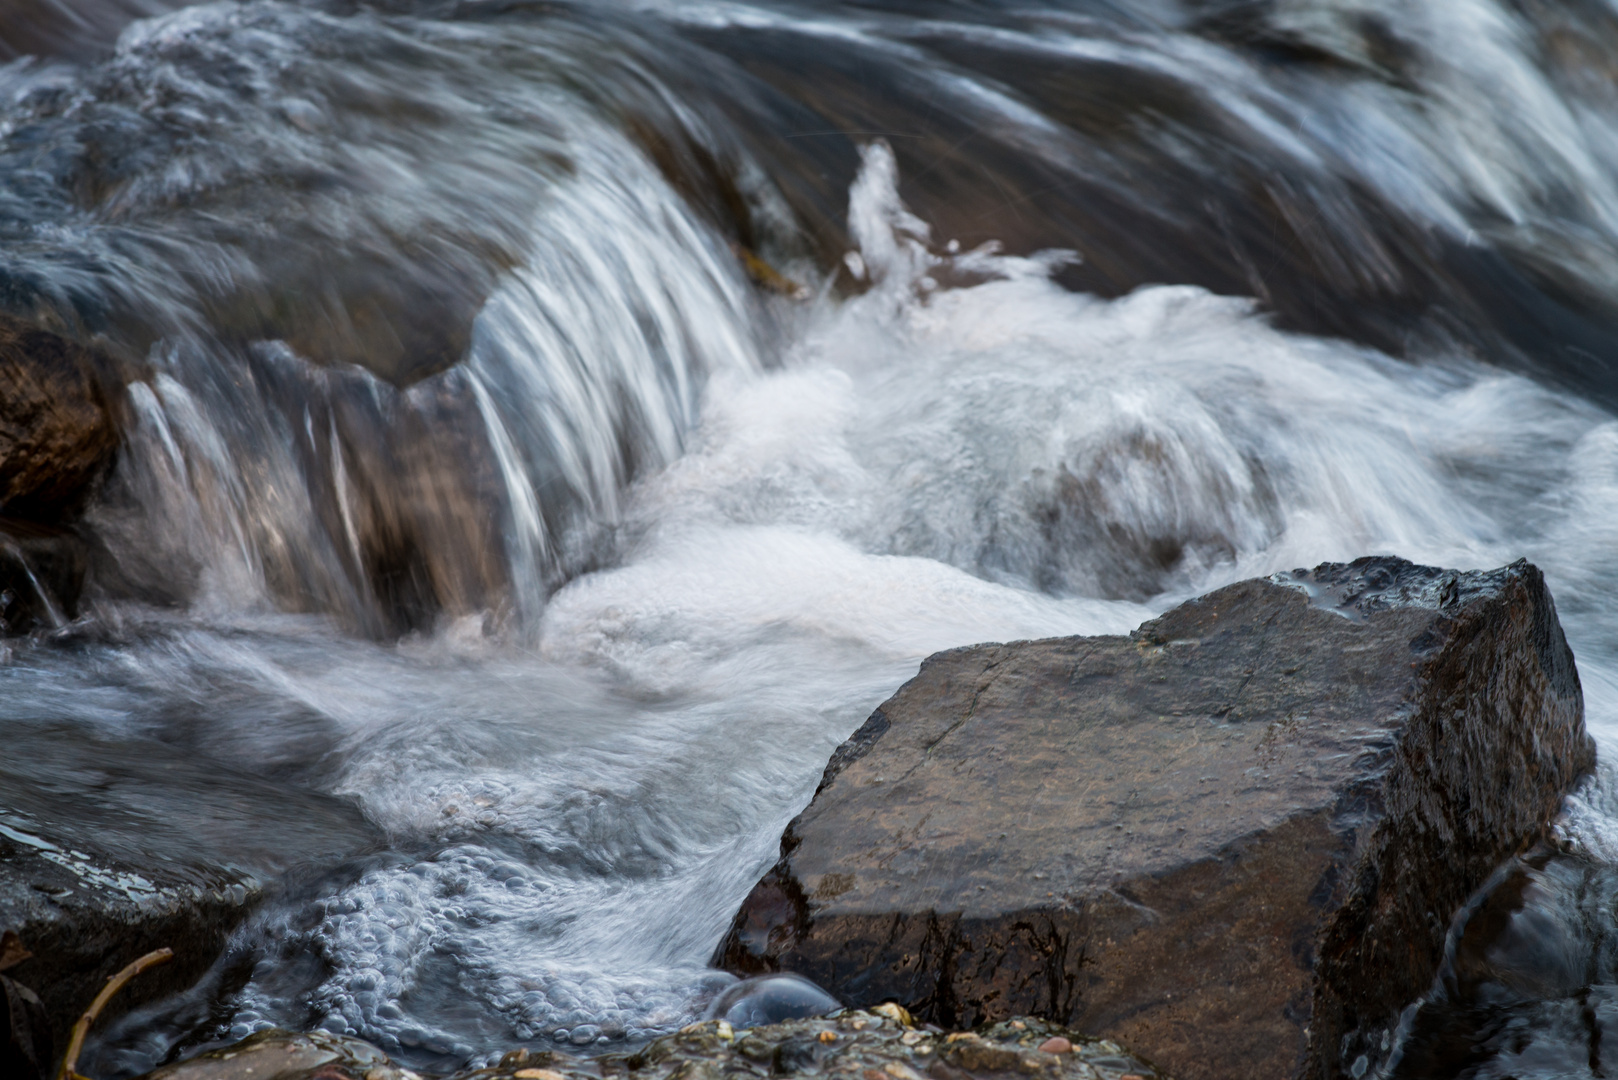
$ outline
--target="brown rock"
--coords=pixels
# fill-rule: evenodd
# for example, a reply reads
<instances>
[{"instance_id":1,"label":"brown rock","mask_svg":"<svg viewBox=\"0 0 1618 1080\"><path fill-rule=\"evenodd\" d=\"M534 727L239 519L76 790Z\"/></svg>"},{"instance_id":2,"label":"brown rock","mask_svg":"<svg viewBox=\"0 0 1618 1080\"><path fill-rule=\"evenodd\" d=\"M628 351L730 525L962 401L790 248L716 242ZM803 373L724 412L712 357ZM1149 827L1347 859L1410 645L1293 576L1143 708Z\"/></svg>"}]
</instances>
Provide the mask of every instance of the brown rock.
<instances>
[{"instance_id":1,"label":"brown rock","mask_svg":"<svg viewBox=\"0 0 1618 1080\"><path fill-rule=\"evenodd\" d=\"M111 976L139 956L165 946L174 950L174 960L140 975L122 988L99 1015L96 1031L104 1033L129 1011L189 989L208 971L263 893L263 885L307 859L336 860L374 847L379 835L352 803L273 781L195 753L179 753L140 734L94 735L80 731L68 740L55 724L7 723L0 769L0 938L15 934L4 976L35 991L42 1002L50 1041L60 1052L68 1043L69 1029ZM80 1059L79 1072L95 1078L113 1074L92 1044ZM183 802L165 794L177 789L187 792Z\"/></svg>"},{"instance_id":2,"label":"brown rock","mask_svg":"<svg viewBox=\"0 0 1618 1080\"><path fill-rule=\"evenodd\" d=\"M977 646L936 655L834 755L812 804L787 828L780 861L747 898L717 956L735 972L797 971L851 1004L897 999L923 1020L957 1028L1027 1012L1127 1042L1183 1078L1333 1077L1376 1067L1400 1010L1430 987L1451 917L1502 860L1542 839L1566 792L1594 763L1577 676L1541 574L1526 562L1488 573L1432 570L1392 559L1372 559L1229 586L1147 623L1132 635Z\"/></svg>"},{"instance_id":3,"label":"brown rock","mask_svg":"<svg viewBox=\"0 0 1618 1080\"><path fill-rule=\"evenodd\" d=\"M99 358L90 350L56 334L9 316L0 315L0 515L33 519L53 519L78 506L89 486L112 461L118 438L112 414L98 380Z\"/></svg>"}]
</instances>

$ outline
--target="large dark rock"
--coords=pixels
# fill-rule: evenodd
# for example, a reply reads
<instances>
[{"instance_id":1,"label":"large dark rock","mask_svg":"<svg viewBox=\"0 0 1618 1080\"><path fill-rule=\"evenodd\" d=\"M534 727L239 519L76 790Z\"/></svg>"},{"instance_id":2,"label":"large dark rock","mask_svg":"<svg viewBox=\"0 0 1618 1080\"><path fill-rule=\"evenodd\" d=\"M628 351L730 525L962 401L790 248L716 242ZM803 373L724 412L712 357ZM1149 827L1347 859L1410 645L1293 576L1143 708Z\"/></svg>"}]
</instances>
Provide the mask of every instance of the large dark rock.
<instances>
[{"instance_id":1,"label":"large dark rock","mask_svg":"<svg viewBox=\"0 0 1618 1080\"><path fill-rule=\"evenodd\" d=\"M111 462L118 440L113 414L100 382L104 363L94 352L65 338L11 316L0 314L0 515L40 520L54 519L77 507L91 484Z\"/></svg>"},{"instance_id":2,"label":"large dark rock","mask_svg":"<svg viewBox=\"0 0 1618 1080\"><path fill-rule=\"evenodd\" d=\"M0 933L12 932L30 957L9 966L4 975L39 995L58 1051L67 1044L68 1030L110 976L145 953L169 946L175 959L140 975L114 996L97 1029L133 1008L189 988L220 959L230 935L274 881L306 860L332 860L379 846L380 837L354 804L241 771L189 749L134 735L112 738L33 719L7 718L0 760ZM87 1057L82 1072L100 1076Z\"/></svg>"},{"instance_id":3,"label":"large dark rock","mask_svg":"<svg viewBox=\"0 0 1618 1080\"><path fill-rule=\"evenodd\" d=\"M890 998L947 1027L1030 1012L1125 1041L1186 1079L1362 1076L1385 1056L1401 1010L1431 986L1451 918L1501 861L1543 839L1565 793L1594 765L1577 674L1541 574L1529 564L1467 574L1374 558L1230 586L1175 609L1129 635L978 646L937 654L836 753L811 804L786 830L780 861L747 898L716 958L735 972L798 971L853 1005Z\"/></svg>"}]
</instances>

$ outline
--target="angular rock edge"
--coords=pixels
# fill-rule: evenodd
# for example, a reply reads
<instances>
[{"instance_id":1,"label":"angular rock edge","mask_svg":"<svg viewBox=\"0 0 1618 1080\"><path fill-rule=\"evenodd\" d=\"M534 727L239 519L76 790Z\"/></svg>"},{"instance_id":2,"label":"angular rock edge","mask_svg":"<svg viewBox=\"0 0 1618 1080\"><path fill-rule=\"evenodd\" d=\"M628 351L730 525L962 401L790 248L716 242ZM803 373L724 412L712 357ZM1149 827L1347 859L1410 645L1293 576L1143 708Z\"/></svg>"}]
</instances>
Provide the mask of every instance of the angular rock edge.
<instances>
[{"instance_id":1,"label":"angular rock edge","mask_svg":"<svg viewBox=\"0 0 1618 1080\"><path fill-rule=\"evenodd\" d=\"M32 955L6 970L5 976L38 995L57 1056L66 1048L70 1028L110 976L144 953L163 947L175 947L176 961L133 980L102 1012L102 1026L136 1007L185 991L209 970L224 950L231 934L262 896L261 885L250 877L217 867L208 871L212 880L176 873L164 879L150 866L134 867L0 824L0 930L13 932Z\"/></svg>"},{"instance_id":2,"label":"angular rock edge","mask_svg":"<svg viewBox=\"0 0 1618 1080\"><path fill-rule=\"evenodd\" d=\"M1576 671L1541 573L1525 561L1492 572L1452 572L1372 557L1230 586L1183 605L1126 636L978 646L936 654L833 755L811 804L784 832L781 859L747 897L714 961L737 974L795 970L856 1005L889 996L943 1026L966 1026L1014 1009L1128 1041L1186 1078L1362 1075L1382 1061L1401 1010L1430 987L1452 916L1502 861L1546 839L1563 797L1595 764ZM1027 776L1112 786L1112 802L1071 810ZM1112 757L1086 772L1082 746L1109 736ZM1066 724L1067 730L1066 757L1041 750ZM1205 844L1177 859L1178 830ZM1066 813L1072 828L1038 831ZM1024 827L1042 850L1018 848ZM1152 743L1129 761L1129 746Z\"/></svg>"},{"instance_id":3,"label":"angular rock edge","mask_svg":"<svg viewBox=\"0 0 1618 1080\"><path fill-rule=\"evenodd\" d=\"M1084 1036L1034 1018L1017 1018L960 1034L915 1028L904 1011L889 1005L874 1011L846 1010L827 1017L794 1020L737 1031L723 1021L703 1021L656 1040L634 1053L581 1058L546 1050L516 1049L494 1066L456 1073L450 1080L734 1080L795 1075L807 1077L835 1076L858 1080L966 1080L1013 1075L1044 1080L1168 1080L1167 1076L1113 1042ZM353 1038L320 1032L297 1034L271 1030L151 1072L141 1080L237 1080L248 1075L285 1080L419 1080L417 1073L390 1062L379 1049Z\"/></svg>"}]
</instances>

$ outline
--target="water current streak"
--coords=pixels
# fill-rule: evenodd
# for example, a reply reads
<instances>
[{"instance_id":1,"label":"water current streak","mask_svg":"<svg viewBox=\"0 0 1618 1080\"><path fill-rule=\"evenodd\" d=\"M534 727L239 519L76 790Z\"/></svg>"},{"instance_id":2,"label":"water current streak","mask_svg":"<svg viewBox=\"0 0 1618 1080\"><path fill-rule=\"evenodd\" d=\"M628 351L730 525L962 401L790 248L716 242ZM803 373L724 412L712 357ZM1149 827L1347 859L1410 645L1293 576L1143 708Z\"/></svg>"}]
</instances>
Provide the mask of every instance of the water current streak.
<instances>
[{"instance_id":1,"label":"water current streak","mask_svg":"<svg viewBox=\"0 0 1618 1080\"><path fill-rule=\"evenodd\" d=\"M1618 122L1618 12L1594 1L1144 0L1035 4L216 2L163 12L143 0L84 8L30 0L0 12L0 306L102 344L125 382L122 457L83 522L95 545L83 619L9 651L0 719L38 774L6 773L0 807L35 816L54 805L50 775L120 773L132 804L172 811L191 859L234 857L277 890L195 991L111 1028L83 1067L96 1076L132 1075L184 1045L276 1025L355 1032L422 1068L459 1067L529 1042L591 1051L683 1025L728 981L706 958L836 745L932 651L977 641L1123 631L1180 600L1236 579L1380 551L1456 568L1534 558L1554 587L1605 762L1618 738ZM1582 987L1494 1003L1486 1022L1523 1036L1468 1062L1478 1076L1598 1069L1612 980L1602 968ZM1605 764L1566 824L1596 882L1618 853L1618 787ZM1468 1038L1477 1015L1439 986L1404 1061ZM235 783L252 811L211 824L185 807ZM1576 888L1561 864L1532 868L1533 915ZM1611 933L1585 901L1563 943ZM1569 1021L1538 1029L1533 1008Z\"/></svg>"}]
</instances>

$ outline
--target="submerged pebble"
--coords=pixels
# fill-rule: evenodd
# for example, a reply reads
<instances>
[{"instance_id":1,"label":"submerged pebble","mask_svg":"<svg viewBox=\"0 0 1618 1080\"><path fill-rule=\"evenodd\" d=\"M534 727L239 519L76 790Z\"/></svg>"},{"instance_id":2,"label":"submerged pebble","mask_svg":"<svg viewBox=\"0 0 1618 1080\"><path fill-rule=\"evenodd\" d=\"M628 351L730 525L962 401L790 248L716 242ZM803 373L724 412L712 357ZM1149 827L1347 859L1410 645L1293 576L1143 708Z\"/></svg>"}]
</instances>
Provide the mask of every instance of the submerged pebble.
<instances>
[{"instance_id":1,"label":"submerged pebble","mask_svg":"<svg viewBox=\"0 0 1618 1080\"><path fill-rule=\"evenodd\" d=\"M841 1008L841 1003L810 980L794 974L782 973L746 979L728 988L711 1003L706 1014L707 1019L725 1022L736 1028L746 1028L787 1020L827 1014Z\"/></svg>"}]
</instances>

